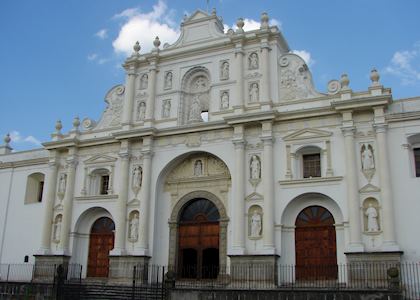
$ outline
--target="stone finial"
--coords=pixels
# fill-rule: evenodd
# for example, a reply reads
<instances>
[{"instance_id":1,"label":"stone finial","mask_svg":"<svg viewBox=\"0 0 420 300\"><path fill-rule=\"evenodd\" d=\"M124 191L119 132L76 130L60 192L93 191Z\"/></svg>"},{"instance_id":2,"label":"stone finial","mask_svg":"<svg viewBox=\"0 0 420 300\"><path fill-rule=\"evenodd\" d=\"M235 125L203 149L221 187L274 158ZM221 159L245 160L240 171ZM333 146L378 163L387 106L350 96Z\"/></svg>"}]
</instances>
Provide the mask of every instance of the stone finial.
<instances>
[{"instance_id":1,"label":"stone finial","mask_svg":"<svg viewBox=\"0 0 420 300\"><path fill-rule=\"evenodd\" d=\"M77 115L73 120L73 130L78 131L80 124L81 123L79 118Z\"/></svg>"},{"instance_id":2,"label":"stone finial","mask_svg":"<svg viewBox=\"0 0 420 300\"><path fill-rule=\"evenodd\" d=\"M160 40L158 36L157 35L153 42L154 47L157 49L159 48L161 44Z\"/></svg>"},{"instance_id":3,"label":"stone finial","mask_svg":"<svg viewBox=\"0 0 420 300\"><path fill-rule=\"evenodd\" d=\"M348 75L346 74L342 74L341 77L340 81L341 85L341 90L349 90L349 85L350 81Z\"/></svg>"},{"instance_id":4,"label":"stone finial","mask_svg":"<svg viewBox=\"0 0 420 300\"><path fill-rule=\"evenodd\" d=\"M370 78L372 82L371 86L379 86L380 84L379 82L380 76L379 72L375 69L377 68L373 68L371 71L370 76Z\"/></svg>"},{"instance_id":5,"label":"stone finial","mask_svg":"<svg viewBox=\"0 0 420 300\"><path fill-rule=\"evenodd\" d=\"M0 148L0 155L10 154L11 153L13 149L11 148L9 144L11 141L10 135L11 134L7 133L4 138L4 145L1 145Z\"/></svg>"},{"instance_id":6,"label":"stone finial","mask_svg":"<svg viewBox=\"0 0 420 300\"><path fill-rule=\"evenodd\" d=\"M213 15L211 16L216 16L216 8L213 8L211 14Z\"/></svg>"},{"instance_id":7,"label":"stone finial","mask_svg":"<svg viewBox=\"0 0 420 300\"><path fill-rule=\"evenodd\" d=\"M138 41L137 40L134 46L133 45L134 54L138 55L141 49L141 47Z\"/></svg>"},{"instance_id":8,"label":"stone finial","mask_svg":"<svg viewBox=\"0 0 420 300\"><path fill-rule=\"evenodd\" d=\"M11 138L9 133L7 133L4 138L4 142L6 147L8 147L10 142L11 142Z\"/></svg>"},{"instance_id":9,"label":"stone finial","mask_svg":"<svg viewBox=\"0 0 420 300\"><path fill-rule=\"evenodd\" d=\"M268 29L269 27L269 17L267 13L265 12L264 11L261 15L261 24L260 28L263 29Z\"/></svg>"},{"instance_id":10,"label":"stone finial","mask_svg":"<svg viewBox=\"0 0 420 300\"><path fill-rule=\"evenodd\" d=\"M240 33L244 32L243 28L245 24L244 21L244 19L242 18L238 18L236 23L237 27L237 28L236 32Z\"/></svg>"},{"instance_id":11,"label":"stone finial","mask_svg":"<svg viewBox=\"0 0 420 300\"><path fill-rule=\"evenodd\" d=\"M63 126L62 127L62 123L61 120L57 120L56 125L55 123L56 134L61 134L61 130Z\"/></svg>"}]
</instances>

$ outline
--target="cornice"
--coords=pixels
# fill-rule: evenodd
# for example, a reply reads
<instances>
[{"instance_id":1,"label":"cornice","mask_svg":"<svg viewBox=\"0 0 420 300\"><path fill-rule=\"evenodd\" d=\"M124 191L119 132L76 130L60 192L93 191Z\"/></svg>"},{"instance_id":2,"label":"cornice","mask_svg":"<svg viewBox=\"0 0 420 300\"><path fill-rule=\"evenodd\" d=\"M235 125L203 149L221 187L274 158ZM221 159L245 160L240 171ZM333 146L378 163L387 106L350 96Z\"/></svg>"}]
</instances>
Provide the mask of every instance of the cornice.
<instances>
[{"instance_id":1,"label":"cornice","mask_svg":"<svg viewBox=\"0 0 420 300\"><path fill-rule=\"evenodd\" d=\"M392 103L392 95L386 95L370 96L357 98L353 98L346 100L337 100L331 102L331 107L338 111L345 110L365 110L371 108L375 106L381 106L379 105L386 106Z\"/></svg>"},{"instance_id":2,"label":"cornice","mask_svg":"<svg viewBox=\"0 0 420 300\"><path fill-rule=\"evenodd\" d=\"M321 185L325 183L333 182L342 181L343 177L341 176L336 176L332 177L322 177L306 178L298 179L286 180L282 180L278 181L280 185L303 185L312 184Z\"/></svg>"},{"instance_id":3,"label":"cornice","mask_svg":"<svg viewBox=\"0 0 420 300\"><path fill-rule=\"evenodd\" d=\"M37 165L45 164L47 165L49 161L49 158L47 157L43 158L41 158L22 160L10 162L0 162L0 169L15 168L19 167L23 167Z\"/></svg>"},{"instance_id":4,"label":"cornice","mask_svg":"<svg viewBox=\"0 0 420 300\"><path fill-rule=\"evenodd\" d=\"M278 113L278 112L274 110L269 110L271 111L266 111L251 113L247 113L239 115L229 116L224 118L227 124L232 125L247 123L248 124L264 121L273 120L277 117Z\"/></svg>"}]
</instances>

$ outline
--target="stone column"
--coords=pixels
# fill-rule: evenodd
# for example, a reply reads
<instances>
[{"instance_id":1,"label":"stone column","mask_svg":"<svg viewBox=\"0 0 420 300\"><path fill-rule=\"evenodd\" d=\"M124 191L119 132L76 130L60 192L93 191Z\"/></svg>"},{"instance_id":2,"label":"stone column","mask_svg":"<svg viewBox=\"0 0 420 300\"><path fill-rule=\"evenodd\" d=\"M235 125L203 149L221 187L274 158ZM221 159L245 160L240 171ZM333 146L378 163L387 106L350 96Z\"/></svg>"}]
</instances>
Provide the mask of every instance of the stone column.
<instances>
[{"instance_id":1,"label":"stone column","mask_svg":"<svg viewBox=\"0 0 420 300\"><path fill-rule=\"evenodd\" d=\"M286 145L286 173L285 175L286 179L292 179L291 163L292 158L291 155L291 145Z\"/></svg>"},{"instance_id":2,"label":"stone column","mask_svg":"<svg viewBox=\"0 0 420 300\"><path fill-rule=\"evenodd\" d=\"M261 40L261 70L262 74L260 92L260 102L261 102L265 103L270 101L271 100L270 95L270 75L269 54L269 47L268 42L266 38L265 38Z\"/></svg>"},{"instance_id":3,"label":"stone column","mask_svg":"<svg viewBox=\"0 0 420 300\"><path fill-rule=\"evenodd\" d=\"M333 176L332 162L331 159L331 145L330 141L326 141L326 164L327 162L326 176L329 177Z\"/></svg>"},{"instance_id":4,"label":"stone column","mask_svg":"<svg viewBox=\"0 0 420 300\"><path fill-rule=\"evenodd\" d=\"M244 98L244 88L243 72L244 74L243 66L244 62L243 61L243 56L244 58L242 47L242 43L238 43L236 46L235 53L235 61L236 77L237 97L235 100L233 108L238 112L243 112L244 104L246 102Z\"/></svg>"},{"instance_id":5,"label":"stone column","mask_svg":"<svg viewBox=\"0 0 420 300\"><path fill-rule=\"evenodd\" d=\"M345 153L346 171L345 175L347 186L347 205L348 209L349 231L349 242L347 248L347 252L363 252L364 248L361 239L361 227L360 208L358 189L358 181L356 163L356 157L354 139L354 133L355 129L353 125L346 127L342 127L342 132L344 136L345 148Z\"/></svg>"},{"instance_id":6,"label":"stone column","mask_svg":"<svg viewBox=\"0 0 420 300\"><path fill-rule=\"evenodd\" d=\"M234 182L234 193L232 215L232 233L233 237L232 250L231 254L238 255L244 254L245 246L245 234L246 230L245 213L245 168L246 164L245 157L245 140L243 139L244 129L244 125L239 125L234 128L234 137L233 141L235 152L235 163Z\"/></svg>"},{"instance_id":7,"label":"stone column","mask_svg":"<svg viewBox=\"0 0 420 300\"><path fill-rule=\"evenodd\" d=\"M51 149L50 155L48 176L47 177L48 180L46 198L45 208L45 212L43 220L43 226L41 247L39 253L40 254L50 254L51 237L52 233L53 213L54 205L56 197L56 191L58 168L58 164L55 151Z\"/></svg>"},{"instance_id":8,"label":"stone column","mask_svg":"<svg viewBox=\"0 0 420 300\"><path fill-rule=\"evenodd\" d=\"M112 255L125 255L126 253L125 244L126 246L126 232L127 206L128 194L129 174L130 152L129 153L130 142L127 140L122 140L121 142L119 155L120 159L120 174L119 179L118 202L118 206L116 222L115 235L115 245L112 251Z\"/></svg>"},{"instance_id":9,"label":"stone column","mask_svg":"<svg viewBox=\"0 0 420 300\"><path fill-rule=\"evenodd\" d=\"M154 111L156 92L156 75L157 71L156 67L156 63L157 62L153 61L150 66L149 71L148 92L148 100L146 106L146 110L145 121L148 122L153 122L154 120Z\"/></svg>"},{"instance_id":10,"label":"stone column","mask_svg":"<svg viewBox=\"0 0 420 300\"><path fill-rule=\"evenodd\" d=\"M65 255L69 255L69 244L71 225L73 205L74 191L75 183L75 179L77 164L77 148L70 148L66 162L67 164L67 180L64 198L63 202L63 215L61 232L60 237L60 241L58 247L60 254Z\"/></svg>"},{"instance_id":11,"label":"stone column","mask_svg":"<svg viewBox=\"0 0 420 300\"><path fill-rule=\"evenodd\" d=\"M271 122L266 122L262 124L262 134L261 139L263 142L263 152L262 175L264 191L264 204L263 227L264 235L263 233L264 243L264 247L268 254L274 254L275 243L274 242L274 214L275 210L274 203L274 171L273 164L274 160L273 153L273 147L272 124Z\"/></svg>"},{"instance_id":12,"label":"stone column","mask_svg":"<svg viewBox=\"0 0 420 300\"><path fill-rule=\"evenodd\" d=\"M143 140L143 148L141 152L143 159L143 180L141 189L140 194L140 205L139 236L139 240L138 244L139 248L136 251L138 255L149 255L148 251L149 249L149 229L150 201L151 203L150 194L151 184L152 162L152 147L153 141L152 137L144 137Z\"/></svg>"},{"instance_id":13,"label":"stone column","mask_svg":"<svg viewBox=\"0 0 420 300\"><path fill-rule=\"evenodd\" d=\"M392 183L390 175L390 171L388 153L387 130L387 124L375 124L376 138L377 144L378 162L380 185L381 192L382 210L383 241L383 250L388 251L400 251L399 247L396 242L394 215L394 209L392 197Z\"/></svg>"},{"instance_id":14,"label":"stone column","mask_svg":"<svg viewBox=\"0 0 420 300\"><path fill-rule=\"evenodd\" d=\"M133 109L134 105L135 91L135 83L136 75L134 66L127 70L125 93L122 120L122 125L125 126L130 125L132 122Z\"/></svg>"}]
</instances>

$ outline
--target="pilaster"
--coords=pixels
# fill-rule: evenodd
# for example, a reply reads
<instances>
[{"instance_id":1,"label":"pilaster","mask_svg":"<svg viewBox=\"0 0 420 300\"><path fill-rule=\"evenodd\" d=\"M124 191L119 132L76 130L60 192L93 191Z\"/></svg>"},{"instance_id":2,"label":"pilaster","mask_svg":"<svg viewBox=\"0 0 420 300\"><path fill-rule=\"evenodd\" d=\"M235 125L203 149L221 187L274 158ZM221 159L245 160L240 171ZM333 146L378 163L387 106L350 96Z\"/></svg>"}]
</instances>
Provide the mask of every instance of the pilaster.
<instances>
[{"instance_id":1,"label":"pilaster","mask_svg":"<svg viewBox=\"0 0 420 300\"><path fill-rule=\"evenodd\" d=\"M235 53L235 60L236 78L237 84L236 82L237 92L236 90L237 97L235 100L233 107L235 110L235 112L242 113L244 109L244 88L245 88L243 83L244 69L244 55L242 45L242 41L236 44Z\"/></svg>"},{"instance_id":2,"label":"pilaster","mask_svg":"<svg viewBox=\"0 0 420 300\"><path fill-rule=\"evenodd\" d=\"M127 71L126 81L125 94L123 110L122 121L122 125L128 129L129 129L132 122L133 109L134 105L135 91L135 80L137 75L135 71L135 67L131 65Z\"/></svg>"},{"instance_id":3,"label":"pilaster","mask_svg":"<svg viewBox=\"0 0 420 300\"><path fill-rule=\"evenodd\" d=\"M269 56L269 52L270 48L268 42L268 36L264 36L261 40L261 68L262 74L261 85L260 94L261 92L260 101L264 104L270 104L271 99L270 92L270 71ZM268 109L271 109L271 105L269 105Z\"/></svg>"},{"instance_id":4,"label":"pilaster","mask_svg":"<svg viewBox=\"0 0 420 300\"><path fill-rule=\"evenodd\" d=\"M156 92L156 81L157 67L157 63L156 59L154 59L150 62L149 73L148 94L148 100L146 105L146 109L145 122L150 126L153 124L154 120L154 111Z\"/></svg>"}]
</instances>

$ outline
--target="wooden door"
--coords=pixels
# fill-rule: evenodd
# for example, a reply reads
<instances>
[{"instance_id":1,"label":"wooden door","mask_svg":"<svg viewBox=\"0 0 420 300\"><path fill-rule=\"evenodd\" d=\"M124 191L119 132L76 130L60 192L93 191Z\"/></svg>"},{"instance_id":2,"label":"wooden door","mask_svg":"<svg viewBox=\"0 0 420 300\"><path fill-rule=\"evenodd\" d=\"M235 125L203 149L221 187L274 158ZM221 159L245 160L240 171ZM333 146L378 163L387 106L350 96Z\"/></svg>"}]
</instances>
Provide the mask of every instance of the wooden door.
<instances>
[{"instance_id":1,"label":"wooden door","mask_svg":"<svg viewBox=\"0 0 420 300\"><path fill-rule=\"evenodd\" d=\"M337 278L336 234L334 225L335 221L330 212L324 208L319 206L310 206L301 211L296 220L295 237L296 265L296 279L333 279Z\"/></svg>"},{"instance_id":2,"label":"wooden door","mask_svg":"<svg viewBox=\"0 0 420 300\"><path fill-rule=\"evenodd\" d=\"M186 207L181 215L180 222L178 229L178 266L180 271L180 275L184 278L216 278L219 270L219 215L217 210L213 204L208 200L204 199L196 199Z\"/></svg>"},{"instance_id":3,"label":"wooden door","mask_svg":"<svg viewBox=\"0 0 420 300\"><path fill-rule=\"evenodd\" d=\"M108 218L104 217L97 220L93 225L91 231L89 245L88 267L87 272L87 277L107 277L109 269L109 253L114 247L114 232L115 226L112 220Z\"/></svg>"}]
</instances>

